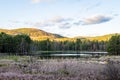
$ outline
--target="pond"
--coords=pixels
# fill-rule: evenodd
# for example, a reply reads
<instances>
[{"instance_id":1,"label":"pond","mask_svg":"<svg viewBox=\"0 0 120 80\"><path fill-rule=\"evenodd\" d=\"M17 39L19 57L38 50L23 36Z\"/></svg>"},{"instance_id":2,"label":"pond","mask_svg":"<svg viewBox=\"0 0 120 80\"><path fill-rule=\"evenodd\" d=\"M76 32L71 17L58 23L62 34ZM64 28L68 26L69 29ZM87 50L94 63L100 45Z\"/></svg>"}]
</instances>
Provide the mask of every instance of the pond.
<instances>
[{"instance_id":1,"label":"pond","mask_svg":"<svg viewBox=\"0 0 120 80\"><path fill-rule=\"evenodd\" d=\"M108 52L96 52L82 51L39 51L36 55L41 57L48 58L54 57L55 58L68 57L94 57L98 56L107 55Z\"/></svg>"}]
</instances>

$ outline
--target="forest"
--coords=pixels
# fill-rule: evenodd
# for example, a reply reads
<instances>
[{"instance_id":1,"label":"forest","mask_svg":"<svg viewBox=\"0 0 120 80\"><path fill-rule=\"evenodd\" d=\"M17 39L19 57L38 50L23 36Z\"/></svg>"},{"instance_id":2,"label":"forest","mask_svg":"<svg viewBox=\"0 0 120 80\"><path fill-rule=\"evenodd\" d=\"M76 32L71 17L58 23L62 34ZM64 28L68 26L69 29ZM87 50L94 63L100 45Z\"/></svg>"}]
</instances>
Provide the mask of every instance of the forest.
<instances>
[{"instance_id":1,"label":"forest","mask_svg":"<svg viewBox=\"0 0 120 80\"><path fill-rule=\"evenodd\" d=\"M25 34L11 35L7 34L3 32L1 32L0 35L0 53L8 53L12 55L13 53L13 55L20 54L24 55L33 54L38 51L96 51L96 52L100 51L105 52L109 52L111 54L119 55L120 51L120 35L117 35L117 34L111 37L111 39L107 41L100 41L94 40L90 40L79 38L78 38L74 40L68 40L62 41L52 40L48 38L49 39L39 41L35 40L32 40L29 36Z\"/></svg>"},{"instance_id":2,"label":"forest","mask_svg":"<svg viewBox=\"0 0 120 80\"><path fill-rule=\"evenodd\" d=\"M76 39L73 41L65 40L67 41L57 41L48 39L41 41L35 41L31 40L31 38L27 35L23 34L15 35L10 35L2 32L1 34L0 32L0 52L3 53L8 53L17 54L15 53L20 54L18 53L23 54L29 54L30 52L37 51L106 51L106 47L107 41L92 41L84 39L79 39L81 38Z\"/></svg>"}]
</instances>

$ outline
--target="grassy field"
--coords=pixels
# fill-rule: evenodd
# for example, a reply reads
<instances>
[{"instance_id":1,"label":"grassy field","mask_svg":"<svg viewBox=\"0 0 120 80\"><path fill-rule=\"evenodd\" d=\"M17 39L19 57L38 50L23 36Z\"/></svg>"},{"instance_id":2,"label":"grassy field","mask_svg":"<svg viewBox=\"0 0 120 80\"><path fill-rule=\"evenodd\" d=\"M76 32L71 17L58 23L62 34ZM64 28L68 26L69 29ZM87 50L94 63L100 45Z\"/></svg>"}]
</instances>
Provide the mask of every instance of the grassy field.
<instances>
[{"instance_id":1,"label":"grassy field","mask_svg":"<svg viewBox=\"0 0 120 80\"><path fill-rule=\"evenodd\" d=\"M70 59L66 58L68 59L42 59L38 57L26 56L3 56L5 57L0 57L0 80L115 80L119 80L120 78L118 76L119 76L119 73L116 72L120 70L118 67L120 67L120 56L105 56L98 58L81 58L75 59L77 58ZM110 74L111 72L115 74L116 79L110 79L111 74ZM112 62L112 64L109 63ZM119 79L117 79L117 77L119 78ZM113 63L114 61L114 65Z\"/></svg>"}]
</instances>

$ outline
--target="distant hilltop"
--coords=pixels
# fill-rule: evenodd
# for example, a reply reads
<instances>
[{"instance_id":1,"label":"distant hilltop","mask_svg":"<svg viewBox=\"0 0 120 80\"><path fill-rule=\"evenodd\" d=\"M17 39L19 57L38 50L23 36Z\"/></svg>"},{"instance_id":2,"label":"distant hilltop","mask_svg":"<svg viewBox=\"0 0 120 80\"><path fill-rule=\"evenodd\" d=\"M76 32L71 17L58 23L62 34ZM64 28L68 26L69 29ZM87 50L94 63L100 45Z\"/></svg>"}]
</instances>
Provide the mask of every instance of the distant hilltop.
<instances>
[{"instance_id":1,"label":"distant hilltop","mask_svg":"<svg viewBox=\"0 0 120 80\"><path fill-rule=\"evenodd\" d=\"M22 34L26 34L30 36L32 38L30 39L37 40L46 39L50 38L48 39L59 38L63 38L63 36L56 34L49 33L39 29L33 28L20 28L18 29L14 29L10 30L4 29L0 29L0 32L3 32L7 34L13 35Z\"/></svg>"},{"instance_id":2,"label":"distant hilltop","mask_svg":"<svg viewBox=\"0 0 120 80\"><path fill-rule=\"evenodd\" d=\"M71 40L75 40L79 38L83 39L94 40L103 41L101 40L106 41L110 39L108 38L112 38L110 37L116 34L120 34L120 33L109 34L101 36L91 37L83 37L85 36L79 37L69 38L61 36L61 35L50 33L44 31L39 29L33 28L20 28L18 29L14 29L10 30L6 29L0 29L0 32L3 32L7 34L13 35L22 34L26 34L30 36L32 40L43 40L50 39L60 41Z\"/></svg>"},{"instance_id":3,"label":"distant hilltop","mask_svg":"<svg viewBox=\"0 0 120 80\"><path fill-rule=\"evenodd\" d=\"M101 40L106 41L107 41L113 36L117 34L120 35L120 33L114 33L112 34L108 34L100 36L88 37L90 36L85 37L83 36L81 37L82 36L78 37L80 36L76 37L74 38L83 38L93 41L94 40L103 41Z\"/></svg>"}]
</instances>

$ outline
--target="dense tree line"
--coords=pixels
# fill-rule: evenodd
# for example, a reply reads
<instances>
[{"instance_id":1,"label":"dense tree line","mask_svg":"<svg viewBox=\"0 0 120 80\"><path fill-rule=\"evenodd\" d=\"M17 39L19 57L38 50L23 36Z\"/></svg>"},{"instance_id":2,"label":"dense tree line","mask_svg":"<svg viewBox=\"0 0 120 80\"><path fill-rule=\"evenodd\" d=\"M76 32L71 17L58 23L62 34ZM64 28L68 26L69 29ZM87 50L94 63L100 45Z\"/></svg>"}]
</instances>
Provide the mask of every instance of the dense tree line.
<instances>
[{"instance_id":1,"label":"dense tree line","mask_svg":"<svg viewBox=\"0 0 120 80\"><path fill-rule=\"evenodd\" d=\"M47 40L41 41L34 41L32 45L33 46L32 51L106 51L106 43L108 42L102 41L93 41L85 40L77 39L74 41L67 41L69 40L63 41L50 41L48 38Z\"/></svg>"},{"instance_id":2,"label":"dense tree line","mask_svg":"<svg viewBox=\"0 0 120 80\"><path fill-rule=\"evenodd\" d=\"M1 34L0 32L0 53L23 53L21 54L26 53L28 53L30 50L30 45L32 41L31 40L29 36L23 34L19 35L12 36L2 32Z\"/></svg>"}]
</instances>

